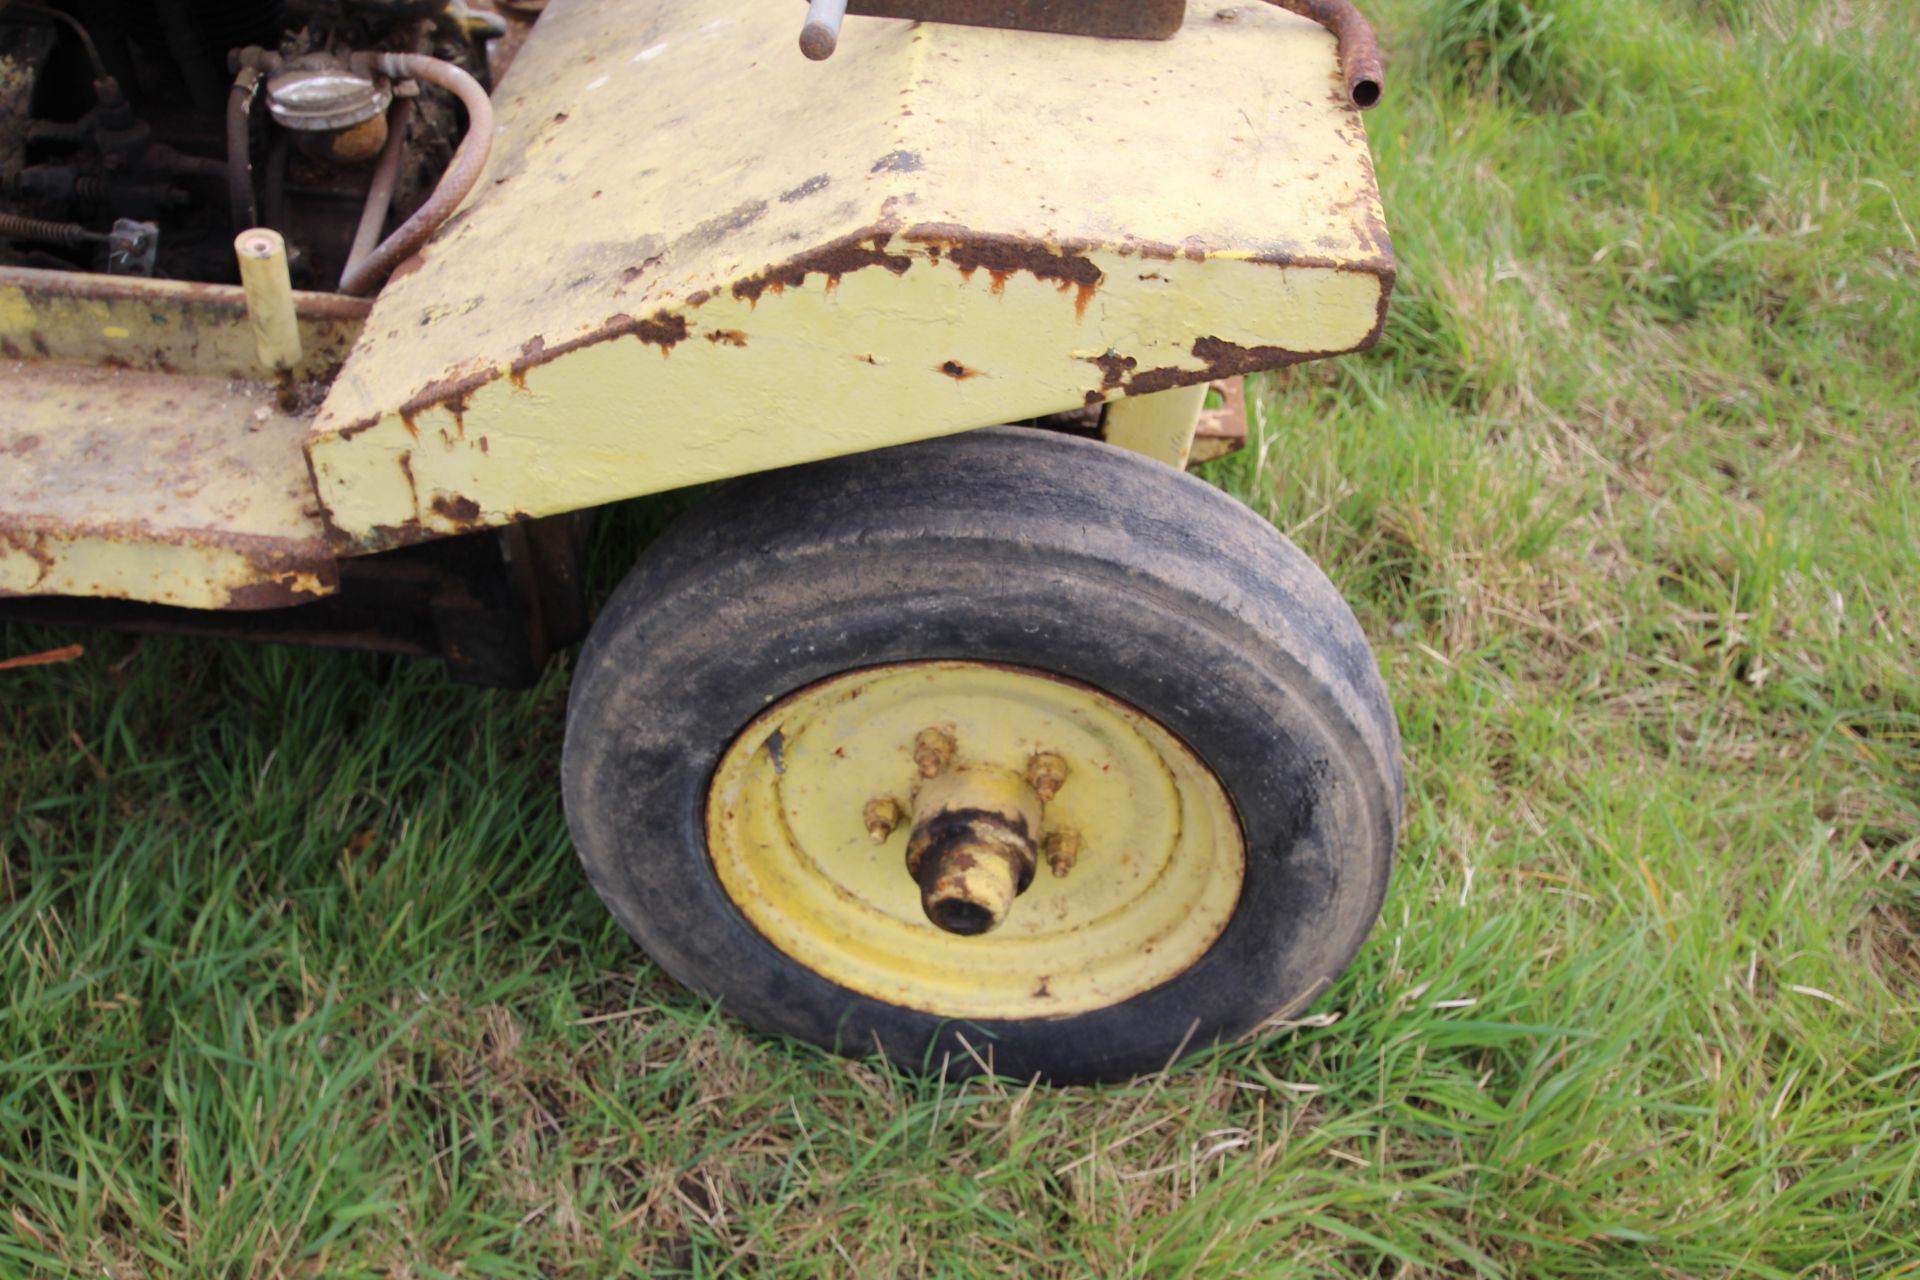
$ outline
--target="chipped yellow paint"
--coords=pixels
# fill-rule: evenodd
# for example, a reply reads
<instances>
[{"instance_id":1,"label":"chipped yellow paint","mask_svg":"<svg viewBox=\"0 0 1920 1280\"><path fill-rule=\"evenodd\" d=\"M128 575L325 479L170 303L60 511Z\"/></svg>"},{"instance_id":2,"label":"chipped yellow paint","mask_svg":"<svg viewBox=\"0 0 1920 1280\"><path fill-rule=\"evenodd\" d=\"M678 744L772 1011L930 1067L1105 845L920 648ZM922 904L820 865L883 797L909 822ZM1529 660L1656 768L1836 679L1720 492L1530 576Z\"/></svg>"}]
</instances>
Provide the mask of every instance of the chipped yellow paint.
<instances>
[{"instance_id":1,"label":"chipped yellow paint","mask_svg":"<svg viewBox=\"0 0 1920 1280\"><path fill-rule=\"evenodd\" d=\"M1087 686L1019 668L935 661L875 668L826 680L762 713L731 745L715 773L706 808L709 851L723 888L760 933L782 951L833 982L888 1002L951 1017L1008 1018L1056 1017L1110 1006L1173 979L1206 954L1235 911L1244 877L1245 851L1236 816L1217 778L1178 739L1142 712ZM945 933L925 919L916 883L906 870L907 825L874 845L862 819L867 802L888 794L907 805L922 782L913 757L916 734L928 724L948 727L969 764L1023 776L1035 752L1056 752L1068 763L1068 779L1043 810L1042 831L1072 829L1082 838L1078 860L1063 877L1042 866L998 928L974 937Z\"/></svg>"},{"instance_id":2,"label":"chipped yellow paint","mask_svg":"<svg viewBox=\"0 0 1920 1280\"><path fill-rule=\"evenodd\" d=\"M337 591L337 575L329 570L263 570L256 558L245 551L215 544L170 543L133 536L94 535L65 532L38 534L18 528L0 531L0 596L68 596L118 599L206 610L246 609L251 600L272 608L324 597Z\"/></svg>"},{"instance_id":3,"label":"chipped yellow paint","mask_svg":"<svg viewBox=\"0 0 1920 1280\"><path fill-rule=\"evenodd\" d=\"M1334 41L1321 27L1265 5L1199 11L1172 42L1104 41L932 24L854 22L830 64L799 58L785 7L704 0L641 7L615 0L552 0L501 89L496 154L474 200L383 292L307 443L317 486L345 550L364 550L1171 388L1360 347L1376 337L1394 272L1361 122L1339 96Z\"/></svg>"},{"instance_id":4,"label":"chipped yellow paint","mask_svg":"<svg viewBox=\"0 0 1920 1280\"><path fill-rule=\"evenodd\" d=\"M1109 443L1148 456L1178 468L1186 468L1192 453L1196 430L1211 384L1198 383L1168 391L1118 399L1108 405L1103 416L1102 437Z\"/></svg>"},{"instance_id":5,"label":"chipped yellow paint","mask_svg":"<svg viewBox=\"0 0 1920 1280\"><path fill-rule=\"evenodd\" d=\"M282 402L311 397L304 387L260 380L243 292L230 287L0 267L0 378L6 386L7 412L0 416L0 594L104 597L203 609L258 609L318 598L337 590L337 570L301 448L309 421ZM296 380L323 373L344 356L368 307L358 300L300 293L295 305L309 357L294 370Z\"/></svg>"}]
</instances>

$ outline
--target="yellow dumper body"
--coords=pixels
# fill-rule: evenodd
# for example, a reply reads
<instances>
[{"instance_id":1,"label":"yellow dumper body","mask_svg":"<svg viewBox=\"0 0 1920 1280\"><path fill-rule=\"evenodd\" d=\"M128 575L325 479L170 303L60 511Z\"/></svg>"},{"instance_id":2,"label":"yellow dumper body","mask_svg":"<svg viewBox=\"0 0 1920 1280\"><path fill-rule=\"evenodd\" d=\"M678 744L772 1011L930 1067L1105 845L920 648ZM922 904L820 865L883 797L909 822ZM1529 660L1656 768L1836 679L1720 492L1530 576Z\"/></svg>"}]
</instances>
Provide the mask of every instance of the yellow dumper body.
<instances>
[{"instance_id":1,"label":"yellow dumper body","mask_svg":"<svg viewBox=\"0 0 1920 1280\"><path fill-rule=\"evenodd\" d=\"M850 21L832 62L809 63L793 48L797 15L780 4L552 0L495 94L498 123L487 174L460 213L368 303L331 295L299 295L304 362L274 377L256 367L239 288L0 269L0 595L93 596L215 610L271 609L334 594L344 559L732 476L1106 403L1115 440L1181 462L1202 388L1218 379L1365 347L1377 338L1395 273L1363 127L1342 91L1334 38L1319 26L1267 5L1197 6L1171 41L1136 42L881 20Z\"/></svg>"}]
</instances>

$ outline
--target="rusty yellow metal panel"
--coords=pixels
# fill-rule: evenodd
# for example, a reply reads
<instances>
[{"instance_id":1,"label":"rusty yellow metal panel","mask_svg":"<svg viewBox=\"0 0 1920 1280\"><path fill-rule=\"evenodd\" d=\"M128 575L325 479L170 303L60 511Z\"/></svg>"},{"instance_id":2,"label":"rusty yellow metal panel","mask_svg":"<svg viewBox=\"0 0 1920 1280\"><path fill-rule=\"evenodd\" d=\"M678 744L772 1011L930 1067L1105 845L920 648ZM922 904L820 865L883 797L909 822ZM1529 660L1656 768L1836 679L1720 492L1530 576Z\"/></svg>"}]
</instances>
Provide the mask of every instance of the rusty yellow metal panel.
<instances>
[{"instance_id":1,"label":"rusty yellow metal panel","mask_svg":"<svg viewBox=\"0 0 1920 1280\"><path fill-rule=\"evenodd\" d=\"M285 378L260 377L243 297L237 288L8 269L0 270L0 377L6 388L6 412L0 415L0 594L107 597L204 609L255 609L299 603L337 590L337 567L301 448L320 394L312 378L328 374L349 348L367 306L354 300L299 294L296 303L307 357Z\"/></svg>"},{"instance_id":2,"label":"rusty yellow metal panel","mask_svg":"<svg viewBox=\"0 0 1920 1280\"><path fill-rule=\"evenodd\" d=\"M1211 384L1199 383L1147 395L1125 397L1112 402L1104 412L1101 435L1108 442L1177 467L1186 468L1193 452L1196 432Z\"/></svg>"},{"instance_id":3,"label":"rusty yellow metal panel","mask_svg":"<svg viewBox=\"0 0 1920 1280\"><path fill-rule=\"evenodd\" d=\"M850 23L831 63L811 64L794 52L794 14L783 5L553 0L501 89L494 161L475 198L384 290L307 443L316 482L341 548L358 551L1194 383L1362 347L1377 337L1394 270L1360 117L1343 100L1333 37L1316 25L1265 5L1198 6L1173 41L1146 44L884 20Z\"/></svg>"},{"instance_id":4,"label":"rusty yellow metal panel","mask_svg":"<svg viewBox=\"0 0 1920 1280\"><path fill-rule=\"evenodd\" d=\"M233 286L85 274L0 266L0 356L16 360L64 360L215 377L260 378L268 376L259 364L243 291ZM289 385L303 386L302 397L315 399L304 385L330 378L347 356L371 305L364 300L327 294L296 293L296 309L304 355L288 374Z\"/></svg>"}]
</instances>

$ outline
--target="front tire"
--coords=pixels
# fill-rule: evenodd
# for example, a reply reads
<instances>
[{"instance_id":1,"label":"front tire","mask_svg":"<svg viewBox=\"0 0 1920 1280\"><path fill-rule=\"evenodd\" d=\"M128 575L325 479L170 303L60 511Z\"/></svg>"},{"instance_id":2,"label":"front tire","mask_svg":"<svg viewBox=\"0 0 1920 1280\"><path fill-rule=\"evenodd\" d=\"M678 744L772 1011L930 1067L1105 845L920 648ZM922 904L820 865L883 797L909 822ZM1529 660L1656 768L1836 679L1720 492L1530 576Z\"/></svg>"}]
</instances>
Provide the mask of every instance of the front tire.
<instances>
[{"instance_id":1,"label":"front tire","mask_svg":"<svg viewBox=\"0 0 1920 1280\"><path fill-rule=\"evenodd\" d=\"M739 480L715 494L651 546L608 603L585 647L570 701L563 773L569 824L591 881L622 924L669 973L756 1027L858 1055L878 1050L910 1071L992 1069L1061 1083L1126 1078L1305 1007L1346 968L1376 918L1388 879L1403 792L1397 733L1376 665L1350 610L1300 551L1239 504L1195 478L1101 444L1025 430L993 429ZM960 940L915 915L918 889L884 846L874 854L850 795L911 795L913 745L899 732L945 691L962 742L1031 750L1084 727L1141 717L1140 738L1183 780L1172 810L1219 828L1198 853L1164 852L1194 884L1192 906L1167 911L1166 880L1060 920L1101 920L1099 944L1060 930L1042 947L1041 901L1071 903L1071 891L1047 885L1014 902L1006 929ZM1142 830L1185 830L1125 807L1126 790L1093 780L1123 758L1081 750L1078 824L1106 825L1061 883L1106 888L1122 863L1164 856ZM846 690L891 688L914 679L913 711L846 714ZM783 730L855 749L795 758L795 777L787 778ZM1054 975L1066 966L1098 971L1061 1008ZM751 792L776 819L731 821L737 800ZM1129 936L1124 918L1157 904L1163 917ZM1186 921L1185 942L1161 942L1173 921ZM1063 814L1076 802L1072 774L1059 793ZM1164 945L1174 958L1137 963Z\"/></svg>"}]
</instances>

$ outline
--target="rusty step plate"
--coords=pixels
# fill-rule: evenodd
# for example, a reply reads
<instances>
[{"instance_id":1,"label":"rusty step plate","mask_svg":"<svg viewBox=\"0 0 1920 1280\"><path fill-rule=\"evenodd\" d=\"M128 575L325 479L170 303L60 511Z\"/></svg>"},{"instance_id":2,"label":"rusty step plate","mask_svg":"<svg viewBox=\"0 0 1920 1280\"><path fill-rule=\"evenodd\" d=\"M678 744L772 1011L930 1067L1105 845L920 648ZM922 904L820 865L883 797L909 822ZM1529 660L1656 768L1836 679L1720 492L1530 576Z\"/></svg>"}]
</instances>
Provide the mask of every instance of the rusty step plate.
<instances>
[{"instance_id":1,"label":"rusty step plate","mask_svg":"<svg viewBox=\"0 0 1920 1280\"><path fill-rule=\"evenodd\" d=\"M301 450L308 419L284 409L272 383L59 361L0 359L0 376L7 388L7 412L0 419L0 595L81 595L210 608L253 609L287 605L331 594L338 579Z\"/></svg>"}]
</instances>

